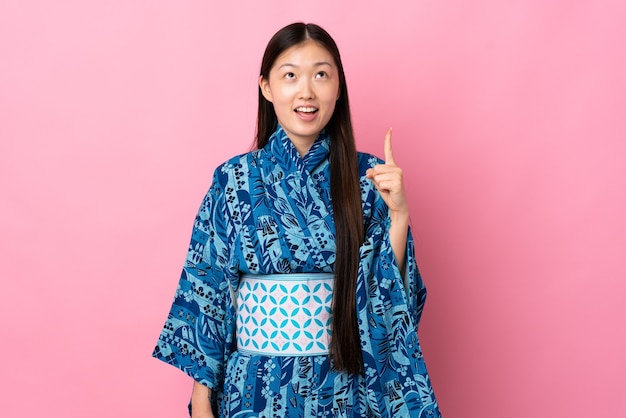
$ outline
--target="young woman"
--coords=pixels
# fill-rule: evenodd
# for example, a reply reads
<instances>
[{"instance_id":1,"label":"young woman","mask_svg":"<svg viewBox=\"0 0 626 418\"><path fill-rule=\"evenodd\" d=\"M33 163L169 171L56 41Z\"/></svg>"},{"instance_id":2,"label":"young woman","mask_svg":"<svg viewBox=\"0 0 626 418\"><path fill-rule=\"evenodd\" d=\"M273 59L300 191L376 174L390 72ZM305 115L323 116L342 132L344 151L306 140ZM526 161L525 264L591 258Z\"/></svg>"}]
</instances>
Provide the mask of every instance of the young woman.
<instances>
[{"instance_id":1,"label":"young woman","mask_svg":"<svg viewBox=\"0 0 626 418\"><path fill-rule=\"evenodd\" d=\"M215 170L213 183L196 216L190 247L172 307L153 355L190 375L195 380L190 405L192 417L440 417L419 345L417 330L426 293L415 262L401 169L394 162L389 131L385 139L385 161L356 151L350 116L347 87L338 48L328 33L315 24L294 23L277 32L267 46L260 70L257 150L232 158Z\"/></svg>"}]
</instances>

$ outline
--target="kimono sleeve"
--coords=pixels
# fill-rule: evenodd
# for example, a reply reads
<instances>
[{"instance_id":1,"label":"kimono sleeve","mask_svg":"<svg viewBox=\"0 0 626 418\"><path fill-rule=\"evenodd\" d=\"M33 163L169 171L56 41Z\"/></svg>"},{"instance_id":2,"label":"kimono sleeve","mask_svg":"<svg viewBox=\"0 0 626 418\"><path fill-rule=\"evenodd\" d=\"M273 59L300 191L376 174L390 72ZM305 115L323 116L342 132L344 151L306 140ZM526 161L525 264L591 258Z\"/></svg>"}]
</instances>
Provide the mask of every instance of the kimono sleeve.
<instances>
[{"instance_id":1,"label":"kimono sleeve","mask_svg":"<svg viewBox=\"0 0 626 418\"><path fill-rule=\"evenodd\" d=\"M406 247L406 271L401 273L389 237L390 220L387 207L377 193L372 206L372 216L367 226L365 241L360 251L359 275L357 282L357 307L359 314L359 325L366 380L370 407L381 416L440 416L433 390L420 347L417 331L426 296L426 291L415 260L413 237L409 229Z\"/></svg>"},{"instance_id":2,"label":"kimono sleeve","mask_svg":"<svg viewBox=\"0 0 626 418\"><path fill-rule=\"evenodd\" d=\"M233 234L227 220L225 198L226 177L220 174L219 169L215 173L211 187L201 205L194 222L191 240L184 266L170 311L153 353L154 357L176 367L200 383L214 389L221 385L224 373L225 354L232 343L232 311L228 283L228 261L230 257L229 238Z\"/></svg>"},{"instance_id":3,"label":"kimono sleeve","mask_svg":"<svg viewBox=\"0 0 626 418\"><path fill-rule=\"evenodd\" d=\"M363 270L363 275L370 279L378 278L377 287L385 291L382 298L395 305L405 305L414 327L418 328L426 299L427 291L418 266L415 254L415 245L411 228L408 229L405 254L405 269L401 272L399 266L402 260L396 260L389 236L389 231L391 223L389 216L389 209L378 192L372 190L373 199L370 195L371 205L371 217L367 223L365 241L360 254L361 261L360 266Z\"/></svg>"}]
</instances>

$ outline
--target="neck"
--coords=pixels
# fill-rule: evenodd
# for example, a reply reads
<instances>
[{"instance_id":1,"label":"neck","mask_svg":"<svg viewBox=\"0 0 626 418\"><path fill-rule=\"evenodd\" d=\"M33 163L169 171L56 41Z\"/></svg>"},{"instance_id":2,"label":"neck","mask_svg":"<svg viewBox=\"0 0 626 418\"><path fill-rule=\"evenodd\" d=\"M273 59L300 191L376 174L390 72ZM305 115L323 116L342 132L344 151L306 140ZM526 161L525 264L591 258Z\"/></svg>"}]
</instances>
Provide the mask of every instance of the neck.
<instances>
[{"instance_id":1,"label":"neck","mask_svg":"<svg viewBox=\"0 0 626 418\"><path fill-rule=\"evenodd\" d=\"M301 157L304 157L308 152L311 148L316 138L311 139L307 138L298 138L294 139L290 137L289 138L290 140L298 152Z\"/></svg>"}]
</instances>

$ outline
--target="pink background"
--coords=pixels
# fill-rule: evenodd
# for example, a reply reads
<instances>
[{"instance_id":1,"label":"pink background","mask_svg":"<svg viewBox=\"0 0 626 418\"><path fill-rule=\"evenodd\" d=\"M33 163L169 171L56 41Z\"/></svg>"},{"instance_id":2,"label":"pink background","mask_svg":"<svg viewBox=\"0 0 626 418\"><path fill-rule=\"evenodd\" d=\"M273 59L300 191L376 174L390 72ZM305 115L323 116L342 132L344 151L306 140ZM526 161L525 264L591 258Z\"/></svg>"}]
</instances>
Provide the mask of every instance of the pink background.
<instances>
[{"instance_id":1,"label":"pink background","mask_svg":"<svg viewBox=\"0 0 626 418\"><path fill-rule=\"evenodd\" d=\"M195 213L216 164L249 148L254 132L257 74L264 45L277 28L296 20L319 22L334 35L343 53L360 149L381 154L385 128L394 127L396 159L405 169L420 264L430 293L420 334L435 390L445 417L623 417L626 382L626 283L626 104L626 7L622 1L478 1L336 2L230 2L133 0L85 1L3 0L0 4L0 273L3 294L0 303L0 417L183 417L192 381L149 356L174 294Z\"/></svg>"}]
</instances>

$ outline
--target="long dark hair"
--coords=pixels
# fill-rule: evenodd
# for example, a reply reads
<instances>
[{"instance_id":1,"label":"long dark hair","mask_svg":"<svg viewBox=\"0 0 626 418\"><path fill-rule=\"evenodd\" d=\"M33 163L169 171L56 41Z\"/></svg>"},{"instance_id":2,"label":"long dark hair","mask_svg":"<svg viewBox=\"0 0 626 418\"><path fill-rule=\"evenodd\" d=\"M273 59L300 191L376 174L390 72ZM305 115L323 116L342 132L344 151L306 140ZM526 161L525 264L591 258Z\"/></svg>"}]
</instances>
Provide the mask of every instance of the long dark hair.
<instances>
[{"instance_id":1,"label":"long dark hair","mask_svg":"<svg viewBox=\"0 0 626 418\"><path fill-rule=\"evenodd\" d=\"M263 57L260 74L263 78L268 79L270 71L279 55L289 48L309 40L313 40L328 51L333 57L339 73L340 94L333 113L326 127L326 131L330 134L330 176L333 211L336 228L336 248L335 275L332 308L333 316L330 352L336 369L358 374L363 368L363 363L356 309L356 282L359 265L359 249L364 239L364 235L357 155L350 115L348 95L344 72L338 48L331 36L319 26L314 24L294 23L279 30L268 43ZM278 121L272 103L265 99L259 86L259 101L256 140L257 149L264 147L277 127Z\"/></svg>"}]
</instances>

